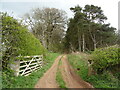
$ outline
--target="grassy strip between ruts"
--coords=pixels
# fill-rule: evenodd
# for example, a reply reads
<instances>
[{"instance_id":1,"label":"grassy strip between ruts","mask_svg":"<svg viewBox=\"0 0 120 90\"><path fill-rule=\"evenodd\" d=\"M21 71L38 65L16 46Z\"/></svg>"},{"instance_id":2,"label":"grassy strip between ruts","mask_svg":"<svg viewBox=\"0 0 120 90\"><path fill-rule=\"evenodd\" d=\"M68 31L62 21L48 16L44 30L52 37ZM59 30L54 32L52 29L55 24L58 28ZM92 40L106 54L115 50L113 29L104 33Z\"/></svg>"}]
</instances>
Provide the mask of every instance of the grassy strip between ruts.
<instances>
[{"instance_id":1,"label":"grassy strip between ruts","mask_svg":"<svg viewBox=\"0 0 120 90\"><path fill-rule=\"evenodd\" d=\"M95 88L120 88L120 82L118 78L117 78L120 74L119 72L117 76L117 72L116 75L114 75L108 71L103 73L104 74L100 74L88 76L88 68L86 60L84 60L83 56L80 56L80 54L76 55L70 54L69 56L68 54L68 59L70 63L73 67L78 75L84 80L91 83ZM79 69L79 70L76 69L80 68Z\"/></svg>"},{"instance_id":2,"label":"grassy strip between ruts","mask_svg":"<svg viewBox=\"0 0 120 90\"><path fill-rule=\"evenodd\" d=\"M62 77L61 70L60 70L60 66L61 66L62 62L61 62L61 58L58 65L57 73L56 73L56 80L60 88L66 88L67 89L65 85L65 83ZM62 57L61 57L62 58Z\"/></svg>"},{"instance_id":3,"label":"grassy strip between ruts","mask_svg":"<svg viewBox=\"0 0 120 90\"><path fill-rule=\"evenodd\" d=\"M35 85L40 78L41 77L42 77L45 72L50 68L54 61L57 56L59 56L59 54L57 53L48 53L46 57L47 64L40 69L38 71L34 72L28 76L24 77L26 76L20 76L16 77L12 75L12 74L7 71L3 71L2 76L2 80L3 78L2 83L2 88L34 88Z\"/></svg>"}]
</instances>

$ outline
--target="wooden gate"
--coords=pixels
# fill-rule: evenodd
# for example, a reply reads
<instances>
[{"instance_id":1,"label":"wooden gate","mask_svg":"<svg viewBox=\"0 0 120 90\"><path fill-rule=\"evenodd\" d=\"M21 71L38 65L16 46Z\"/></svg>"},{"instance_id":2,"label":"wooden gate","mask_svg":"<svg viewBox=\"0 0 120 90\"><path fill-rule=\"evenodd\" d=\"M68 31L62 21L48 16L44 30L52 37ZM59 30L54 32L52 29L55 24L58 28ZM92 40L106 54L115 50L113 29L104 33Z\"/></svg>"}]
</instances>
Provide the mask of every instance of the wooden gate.
<instances>
[{"instance_id":1,"label":"wooden gate","mask_svg":"<svg viewBox=\"0 0 120 90\"><path fill-rule=\"evenodd\" d=\"M25 56L24 55L23 60L18 60L13 62L15 63L10 65L10 66L13 71L14 69L14 72L15 76L19 76L17 75L23 76L27 76L33 72L34 71L39 70L37 69L42 68L43 64L43 55L38 55L34 56Z\"/></svg>"}]
</instances>

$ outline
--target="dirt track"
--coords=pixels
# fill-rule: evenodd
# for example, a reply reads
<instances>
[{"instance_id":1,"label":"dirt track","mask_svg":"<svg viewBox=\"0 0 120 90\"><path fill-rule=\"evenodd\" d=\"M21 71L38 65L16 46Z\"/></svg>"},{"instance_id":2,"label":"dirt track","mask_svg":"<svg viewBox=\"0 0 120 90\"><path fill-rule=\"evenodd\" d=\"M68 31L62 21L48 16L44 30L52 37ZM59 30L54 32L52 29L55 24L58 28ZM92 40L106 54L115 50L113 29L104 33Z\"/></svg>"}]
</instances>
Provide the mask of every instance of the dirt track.
<instances>
[{"instance_id":1,"label":"dirt track","mask_svg":"<svg viewBox=\"0 0 120 90\"><path fill-rule=\"evenodd\" d=\"M52 66L44 75L38 82L35 86L35 88L59 88L58 84L56 82L56 74L58 66L58 64L61 58L62 64L61 66L60 66L62 74L63 80L65 81L67 89L68 88L93 88L93 86L88 83L84 81L75 73L73 69L70 65L67 59L67 57L65 54L62 58L62 55L58 57L55 61Z\"/></svg>"},{"instance_id":2,"label":"dirt track","mask_svg":"<svg viewBox=\"0 0 120 90\"><path fill-rule=\"evenodd\" d=\"M35 88L58 88L58 86L56 82L56 75L58 64L59 61L62 56L61 56L57 57L57 58L50 69L45 73L43 77L39 80L35 86Z\"/></svg>"},{"instance_id":3,"label":"dirt track","mask_svg":"<svg viewBox=\"0 0 120 90\"><path fill-rule=\"evenodd\" d=\"M75 73L73 69L70 65L67 59L67 58L66 54L64 57L63 55L62 62L62 66L61 70L62 68L61 72L62 70L62 75L64 80L66 84L66 87L69 88L93 88L93 86L88 83L84 81Z\"/></svg>"}]
</instances>

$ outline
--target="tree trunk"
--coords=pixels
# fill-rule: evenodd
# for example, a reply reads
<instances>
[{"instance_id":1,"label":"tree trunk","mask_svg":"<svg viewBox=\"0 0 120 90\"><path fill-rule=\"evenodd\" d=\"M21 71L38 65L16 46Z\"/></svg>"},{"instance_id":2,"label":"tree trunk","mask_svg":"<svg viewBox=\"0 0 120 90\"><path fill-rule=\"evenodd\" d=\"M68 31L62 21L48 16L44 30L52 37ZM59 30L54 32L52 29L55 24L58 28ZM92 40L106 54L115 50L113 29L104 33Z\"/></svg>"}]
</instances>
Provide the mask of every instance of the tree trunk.
<instances>
[{"instance_id":1,"label":"tree trunk","mask_svg":"<svg viewBox=\"0 0 120 90\"><path fill-rule=\"evenodd\" d=\"M81 44L80 37L78 37L78 40L79 48L78 48L81 53Z\"/></svg>"},{"instance_id":2,"label":"tree trunk","mask_svg":"<svg viewBox=\"0 0 120 90\"><path fill-rule=\"evenodd\" d=\"M48 49L49 44L49 40L47 38L47 51L49 48Z\"/></svg>"},{"instance_id":3,"label":"tree trunk","mask_svg":"<svg viewBox=\"0 0 120 90\"><path fill-rule=\"evenodd\" d=\"M47 48L46 41L43 36L43 40L42 43L45 48Z\"/></svg>"},{"instance_id":4,"label":"tree trunk","mask_svg":"<svg viewBox=\"0 0 120 90\"><path fill-rule=\"evenodd\" d=\"M83 52L85 52L85 41L84 32L82 36L83 42L82 47L83 45L82 49L83 47Z\"/></svg>"},{"instance_id":5,"label":"tree trunk","mask_svg":"<svg viewBox=\"0 0 120 90\"><path fill-rule=\"evenodd\" d=\"M79 25L78 28L78 49L80 53L81 51L81 39L79 29Z\"/></svg>"},{"instance_id":6,"label":"tree trunk","mask_svg":"<svg viewBox=\"0 0 120 90\"><path fill-rule=\"evenodd\" d=\"M75 51L74 50L72 43L70 43L71 52Z\"/></svg>"},{"instance_id":7,"label":"tree trunk","mask_svg":"<svg viewBox=\"0 0 120 90\"><path fill-rule=\"evenodd\" d=\"M94 50L96 50L97 43L95 41L94 44Z\"/></svg>"}]
</instances>

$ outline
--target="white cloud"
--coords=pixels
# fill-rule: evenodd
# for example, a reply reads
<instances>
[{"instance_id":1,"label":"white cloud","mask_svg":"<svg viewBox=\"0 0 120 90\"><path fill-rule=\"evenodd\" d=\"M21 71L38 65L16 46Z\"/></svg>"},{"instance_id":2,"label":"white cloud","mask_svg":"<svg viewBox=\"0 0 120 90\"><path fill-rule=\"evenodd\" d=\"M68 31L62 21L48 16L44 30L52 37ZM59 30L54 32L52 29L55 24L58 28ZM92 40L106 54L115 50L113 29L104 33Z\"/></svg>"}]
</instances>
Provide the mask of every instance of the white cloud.
<instances>
[{"instance_id":1,"label":"white cloud","mask_svg":"<svg viewBox=\"0 0 120 90\"><path fill-rule=\"evenodd\" d=\"M104 12L104 13L108 18L107 22L108 21L113 26L116 28L118 28L118 1L120 0L1 0L0 2L39 2L39 4L35 4L34 6L34 4L29 6L29 4L21 6L18 6L20 7L13 5L15 6L11 6L11 7L6 5L3 9L10 11L13 10L14 12L14 13L18 14L16 13L20 14L18 13L24 13L28 11L28 9L30 9L34 7L40 6L47 7L53 7L65 10L68 14L69 18L70 17L74 14L69 10L70 7L74 7L74 6L79 4L79 5L83 7L87 4L91 4L96 5L101 7ZM21 11L20 9L21 7Z\"/></svg>"},{"instance_id":2,"label":"white cloud","mask_svg":"<svg viewBox=\"0 0 120 90\"><path fill-rule=\"evenodd\" d=\"M58 2L60 0L1 0L1 2Z\"/></svg>"}]
</instances>

